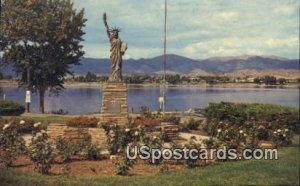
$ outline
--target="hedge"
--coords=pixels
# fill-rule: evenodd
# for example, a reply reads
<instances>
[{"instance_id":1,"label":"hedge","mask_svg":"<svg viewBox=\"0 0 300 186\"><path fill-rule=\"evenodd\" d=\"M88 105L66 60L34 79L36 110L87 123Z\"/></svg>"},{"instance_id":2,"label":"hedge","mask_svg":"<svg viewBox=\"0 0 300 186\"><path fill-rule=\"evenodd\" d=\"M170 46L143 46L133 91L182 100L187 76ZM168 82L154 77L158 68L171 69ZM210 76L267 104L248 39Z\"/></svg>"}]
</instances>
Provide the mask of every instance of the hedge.
<instances>
[{"instance_id":1,"label":"hedge","mask_svg":"<svg viewBox=\"0 0 300 186\"><path fill-rule=\"evenodd\" d=\"M237 126L245 125L246 122L251 121L252 124L263 122L269 123L275 128L280 128L284 126L288 127L297 133L300 133L299 116L299 109L289 107L285 106L270 104L248 103L240 103L222 102L220 103L210 103L208 107L205 107L204 114L208 119L212 119L220 121L227 121Z\"/></svg>"},{"instance_id":2,"label":"hedge","mask_svg":"<svg viewBox=\"0 0 300 186\"><path fill-rule=\"evenodd\" d=\"M17 116L23 114L25 111L25 107L22 105L14 101L8 100L1 100L0 103L0 116Z\"/></svg>"}]
</instances>

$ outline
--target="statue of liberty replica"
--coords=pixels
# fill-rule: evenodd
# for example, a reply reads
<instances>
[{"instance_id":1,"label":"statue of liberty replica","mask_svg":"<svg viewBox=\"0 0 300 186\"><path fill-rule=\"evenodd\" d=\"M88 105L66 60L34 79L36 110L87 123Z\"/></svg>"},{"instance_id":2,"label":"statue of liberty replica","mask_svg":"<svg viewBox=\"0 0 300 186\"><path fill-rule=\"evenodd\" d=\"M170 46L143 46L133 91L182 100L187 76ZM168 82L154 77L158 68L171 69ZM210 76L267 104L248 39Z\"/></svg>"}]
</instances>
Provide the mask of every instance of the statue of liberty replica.
<instances>
[{"instance_id":1,"label":"statue of liberty replica","mask_svg":"<svg viewBox=\"0 0 300 186\"><path fill-rule=\"evenodd\" d=\"M103 19L105 27L106 27L107 35L109 39L111 47L110 52L111 52L110 56L111 64L111 73L108 81L113 82L118 82L122 81L122 57L127 49L127 44L123 43L119 37L119 35L120 29L116 27L110 28L108 26L107 21L107 17L105 12L103 15Z\"/></svg>"},{"instance_id":2,"label":"statue of liberty replica","mask_svg":"<svg viewBox=\"0 0 300 186\"><path fill-rule=\"evenodd\" d=\"M122 80L122 57L127 49L127 44L122 42L119 36L120 29L116 27L109 28L107 21L107 16L104 12L103 19L104 25L106 29L106 33L109 39L110 44L110 48L111 72L109 78L107 82L103 84L102 99L102 103L100 115L100 123L104 123L115 124L123 126L127 125L128 119L128 114L127 91L127 85Z\"/></svg>"}]
</instances>

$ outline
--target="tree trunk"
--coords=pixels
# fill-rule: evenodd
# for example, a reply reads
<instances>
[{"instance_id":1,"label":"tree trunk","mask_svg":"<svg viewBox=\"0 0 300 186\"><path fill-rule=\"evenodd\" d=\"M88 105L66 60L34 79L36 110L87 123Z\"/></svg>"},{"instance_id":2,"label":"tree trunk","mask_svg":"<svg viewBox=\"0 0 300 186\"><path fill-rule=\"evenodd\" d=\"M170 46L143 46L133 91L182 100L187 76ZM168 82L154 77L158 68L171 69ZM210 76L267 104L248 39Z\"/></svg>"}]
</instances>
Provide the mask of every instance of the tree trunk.
<instances>
[{"instance_id":1,"label":"tree trunk","mask_svg":"<svg viewBox=\"0 0 300 186\"><path fill-rule=\"evenodd\" d=\"M43 88L42 87L39 91L39 97L40 101L39 110L41 113L44 113L44 101L45 89Z\"/></svg>"}]
</instances>

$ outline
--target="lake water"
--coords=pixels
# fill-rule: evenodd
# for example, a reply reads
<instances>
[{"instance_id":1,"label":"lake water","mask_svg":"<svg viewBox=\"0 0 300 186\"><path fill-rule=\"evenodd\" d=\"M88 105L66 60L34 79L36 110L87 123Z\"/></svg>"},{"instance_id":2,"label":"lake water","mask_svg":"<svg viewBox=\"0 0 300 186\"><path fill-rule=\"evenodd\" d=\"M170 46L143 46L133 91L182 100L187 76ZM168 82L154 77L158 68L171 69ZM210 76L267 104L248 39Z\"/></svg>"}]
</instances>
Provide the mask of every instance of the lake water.
<instances>
[{"instance_id":1,"label":"lake water","mask_svg":"<svg viewBox=\"0 0 300 186\"><path fill-rule=\"evenodd\" d=\"M166 109L184 111L190 108L204 108L208 103L213 102L227 101L236 102L246 102L269 103L284 105L299 108L299 89L253 88L212 88L182 87L166 87ZM68 87L58 96L49 96L48 93L45 97L45 111L49 112L53 110L57 110L62 109L69 112L69 114L74 114L99 113L101 105L102 93L101 88L88 88ZM159 108L158 97L162 94L162 89L157 86L136 86L128 88L128 98L129 110L134 107L134 111L138 111L138 108L144 105L149 106L152 110L156 110ZM20 103L24 102L25 93L24 89L19 89L15 87L2 87L0 89L1 99L5 93L6 99L14 100ZM38 94L33 94L32 97L31 110L34 112L38 112L39 98Z\"/></svg>"}]
</instances>

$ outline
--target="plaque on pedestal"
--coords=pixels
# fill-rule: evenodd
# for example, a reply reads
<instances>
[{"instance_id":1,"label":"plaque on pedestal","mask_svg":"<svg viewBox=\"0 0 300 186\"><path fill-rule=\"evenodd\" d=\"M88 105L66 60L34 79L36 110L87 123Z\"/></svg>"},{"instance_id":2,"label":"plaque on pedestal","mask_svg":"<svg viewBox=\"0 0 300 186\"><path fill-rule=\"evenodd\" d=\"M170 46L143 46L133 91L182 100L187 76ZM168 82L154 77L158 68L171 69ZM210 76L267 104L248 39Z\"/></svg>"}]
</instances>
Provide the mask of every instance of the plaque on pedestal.
<instances>
[{"instance_id":1,"label":"plaque on pedestal","mask_svg":"<svg viewBox=\"0 0 300 186\"><path fill-rule=\"evenodd\" d=\"M107 82L103 84L102 104L100 116L100 123L105 123L114 122L118 124L119 125L125 125L128 121L128 113L127 92L127 87L126 83L120 82Z\"/></svg>"}]
</instances>

